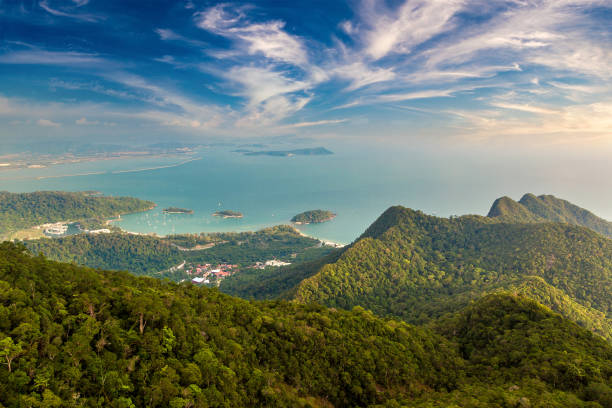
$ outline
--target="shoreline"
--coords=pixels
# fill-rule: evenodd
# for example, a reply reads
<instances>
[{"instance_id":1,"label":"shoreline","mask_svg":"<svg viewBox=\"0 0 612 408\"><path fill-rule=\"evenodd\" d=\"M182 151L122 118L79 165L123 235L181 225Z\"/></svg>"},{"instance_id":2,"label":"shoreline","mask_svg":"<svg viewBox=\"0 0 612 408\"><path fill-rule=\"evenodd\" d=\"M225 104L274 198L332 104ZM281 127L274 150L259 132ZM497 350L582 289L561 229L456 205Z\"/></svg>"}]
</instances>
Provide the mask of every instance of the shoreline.
<instances>
[{"instance_id":1,"label":"shoreline","mask_svg":"<svg viewBox=\"0 0 612 408\"><path fill-rule=\"evenodd\" d=\"M302 236L310 238L315 239L321 242L323 245L332 246L336 248L343 248L350 244L347 244L341 243L321 238L316 237L305 233L294 226L292 226L295 231Z\"/></svg>"},{"instance_id":2,"label":"shoreline","mask_svg":"<svg viewBox=\"0 0 612 408\"><path fill-rule=\"evenodd\" d=\"M180 161L180 162L171 164L144 168L110 171L106 170L69 174L65 174L42 176L29 176L7 177L0 177L0 180L4 180L8 181L15 180L40 180L60 178L77 177L108 174L117 174L141 172L176 167L178 167L188 163L202 159L202 157L195 157ZM175 157L173 156L166 156L161 155L157 156L137 157L126 157L110 158L94 160L89 160L73 163L74 164L89 162L113 160L124 160L144 158L147 159L154 159L158 158ZM19 169L7 169L10 170L21 170ZM51 165L46 168L52 167Z\"/></svg>"}]
</instances>

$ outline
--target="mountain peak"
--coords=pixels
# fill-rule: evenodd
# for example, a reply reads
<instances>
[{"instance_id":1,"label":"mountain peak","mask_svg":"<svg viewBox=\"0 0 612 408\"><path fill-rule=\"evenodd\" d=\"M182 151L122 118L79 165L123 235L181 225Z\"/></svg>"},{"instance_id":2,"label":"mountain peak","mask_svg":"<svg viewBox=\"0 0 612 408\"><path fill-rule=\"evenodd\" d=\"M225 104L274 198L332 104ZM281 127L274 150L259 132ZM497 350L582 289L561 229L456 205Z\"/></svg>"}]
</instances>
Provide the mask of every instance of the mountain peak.
<instances>
[{"instance_id":1,"label":"mountain peak","mask_svg":"<svg viewBox=\"0 0 612 408\"><path fill-rule=\"evenodd\" d=\"M522 222L534 222L538 220L537 216L529 211L523 204L512 199L504 195L503 197L496 199L491 208L487 216L490 218L499 218L505 220L510 220ZM527 196L526 194L523 198Z\"/></svg>"}]
</instances>

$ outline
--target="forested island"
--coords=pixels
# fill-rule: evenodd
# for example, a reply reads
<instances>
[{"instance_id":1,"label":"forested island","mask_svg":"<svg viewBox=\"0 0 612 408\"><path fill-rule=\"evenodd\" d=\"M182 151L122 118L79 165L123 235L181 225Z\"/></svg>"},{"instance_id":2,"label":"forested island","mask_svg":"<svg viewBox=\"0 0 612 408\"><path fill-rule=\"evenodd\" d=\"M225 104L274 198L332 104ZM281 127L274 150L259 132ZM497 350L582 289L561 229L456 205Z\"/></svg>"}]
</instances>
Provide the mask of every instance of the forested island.
<instances>
[{"instance_id":1,"label":"forested island","mask_svg":"<svg viewBox=\"0 0 612 408\"><path fill-rule=\"evenodd\" d=\"M242 218L243 214L240 212L229 210L221 210L223 211L218 211L212 214L214 216L226 218Z\"/></svg>"},{"instance_id":2,"label":"forested island","mask_svg":"<svg viewBox=\"0 0 612 408\"><path fill-rule=\"evenodd\" d=\"M7 237L15 232L47 223L67 222L69 221L76 222L89 219L103 219L116 217L124 214L145 211L154 207L155 203L131 197L117 197L94 195L89 192L40 191L29 193L20 193L0 192L0 237Z\"/></svg>"},{"instance_id":3,"label":"forested island","mask_svg":"<svg viewBox=\"0 0 612 408\"><path fill-rule=\"evenodd\" d=\"M322 210L312 210L301 213L295 216L290 221L298 225L302 224L321 223L329 221L336 217L336 214L330 211L326 210Z\"/></svg>"},{"instance_id":4,"label":"forested island","mask_svg":"<svg viewBox=\"0 0 612 408\"><path fill-rule=\"evenodd\" d=\"M182 208L176 207L167 207L169 208L165 208L162 210L164 213L171 214L193 214L194 212L193 210L189 209Z\"/></svg>"}]
</instances>

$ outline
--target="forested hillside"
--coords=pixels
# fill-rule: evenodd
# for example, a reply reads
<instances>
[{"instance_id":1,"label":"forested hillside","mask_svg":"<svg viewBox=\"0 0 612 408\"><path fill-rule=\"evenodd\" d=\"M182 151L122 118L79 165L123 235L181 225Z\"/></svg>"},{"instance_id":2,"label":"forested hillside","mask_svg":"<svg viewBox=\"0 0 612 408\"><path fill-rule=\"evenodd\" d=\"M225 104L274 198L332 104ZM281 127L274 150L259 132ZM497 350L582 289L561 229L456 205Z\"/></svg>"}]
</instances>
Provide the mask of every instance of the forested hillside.
<instances>
[{"instance_id":1,"label":"forested hillside","mask_svg":"<svg viewBox=\"0 0 612 408\"><path fill-rule=\"evenodd\" d=\"M595 215L589 211L573 204L565 200L557 198L552 195L544 195L536 196L532 194L525 194L518 203L508 197L503 197L495 201L490 210L488 217L495 218L504 222L558 222L587 227L608 237L612 237L612 223Z\"/></svg>"},{"instance_id":2,"label":"forested hillside","mask_svg":"<svg viewBox=\"0 0 612 408\"><path fill-rule=\"evenodd\" d=\"M454 316L447 317L428 329L379 318L361 308L345 311L285 302L248 302L189 284L179 285L120 272L99 271L29 256L22 247L6 242L0 246L0 406L11 407L205 407L250 406L290 407L419 406L504 406L591 407L610 406L612 366L612 348L606 342L535 303L505 294L489 297Z\"/></svg>"},{"instance_id":3,"label":"forested hillside","mask_svg":"<svg viewBox=\"0 0 612 408\"><path fill-rule=\"evenodd\" d=\"M126 270L138 275L160 276L178 280L185 278L184 274L176 273L158 274L185 261L215 264L225 262L246 266L255 262L276 258L293 262L297 261L291 255L314 256L323 255L332 249L324 248L314 248L319 244L318 240L301 235L291 226L277 226L254 232L234 233L186 234L159 237L121 233L101 234L82 234L59 238L32 240L24 242L33 254L41 253L51 259L63 262L70 262L95 268L119 270Z\"/></svg>"},{"instance_id":4,"label":"forested hillside","mask_svg":"<svg viewBox=\"0 0 612 408\"><path fill-rule=\"evenodd\" d=\"M153 202L130 197L111 197L94 195L84 192L75 192L43 191L28 193L12 193L0 191L0 236L10 232L46 223L65 221L75 221L90 218L110 218L122 214L144 211L154 206Z\"/></svg>"},{"instance_id":5,"label":"forested hillside","mask_svg":"<svg viewBox=\"0 0 612 408\"><path fill-rule=\"evenodd\" d=\"M414 323L423 323L464 306L486 294L502 290L513 290L527 295L607 338L612 340L610 313L612 308L612 241L586 228L557 223L544 223L510 224L479 216L467 216L448 219L430 216L402 207L391 207L350 247L334 262L325 264L314 274L293 288L293 297L302 303L318 302L333 307L350 308L360 305L382 316L390 316Z\"/></svg>"}]
</instances>

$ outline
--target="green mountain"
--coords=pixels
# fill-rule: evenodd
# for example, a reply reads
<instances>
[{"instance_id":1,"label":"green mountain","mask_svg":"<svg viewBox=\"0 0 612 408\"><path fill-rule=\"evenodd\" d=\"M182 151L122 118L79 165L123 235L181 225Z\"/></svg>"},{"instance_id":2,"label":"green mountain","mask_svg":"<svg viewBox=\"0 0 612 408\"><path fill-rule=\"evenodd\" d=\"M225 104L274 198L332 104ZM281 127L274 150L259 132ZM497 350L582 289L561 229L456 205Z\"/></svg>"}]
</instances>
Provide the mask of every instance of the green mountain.
<instances>
[{"instance_id":1,"label":"green mountain","mask_svg":"<svg viewBox=\"0 0 612 408\"><path fill-rule=\"evenodd\" d=\"M527 299L507 294L492 295L436 322L428 328L414 327L402 322L382 319L359 307L346 311L286 302L249 302L224 295L216 290L166 282L123 273L95 270L27 255L22 247L6 242L0 246L0 407L224 407L235 406L312 407L487 406L608 407L612 393L612 347L597 336Z\"/></svg>"},{"instance_id":2,"label":"green mountain","mask_svg":"<svg viewBox=\"0 0 612 408\"><path fill-rule=\"evenodd\" d=\"M335 261L324 264L315 271L310 271L307 278L284 294L303 303L318 302L328 306L348 309L359 305L371 310L378 315L399 318L412 323L424 323L465 306L472 301L490 293L509 290L527 295L567 317L611 340L612 284L612 241L586 228L557 223L501 223L493 219L479 216L465 216L448 219L429 216L424 213L397 206L389 209L352 245L343 251Z\"/></svg>"},{"instance_id":3,"label":"green mountain","mask_svg":"<svg viewBox=\"0 0 612 408\"><path fill-rule=\"evenodd\" d=\"M10 232L35 226L40 224L64 221L75 221L90 218L110 218L122 214L148 210L156 204L152 202L130 197L110 197L97 195L90 192L74 192L42 191L30 193L11 193L0 190L0 236Z\"/></svg>"},{"instance_id":4,"label":"green mountain","mask_svg":"<svg viewBox=\"0 0 612 408\"><path fill-rule=\"evenodd\" d=\"M505 222L558 222L587 227L608 237L612 237L612 222L607 221L595 215L589 211L573 204L565 200L557 198L551 195L544 195L536 196L532 194L526 194L517 202L507 197L503 197L495 201L489 212L488 217L495 218Z\"/></svg>"},{"instance_id":5,"label":"green mountain","mask_svg":"<svg viewBox=\"0 0 612 408\"><path fill-rule=\"evenodd\" d=\"M491 218L496 218L501 221L510 222L540 222L545 220L533 213L523 205L508 197L504 196L495 200L487 216Z\"/></svg>"}]
</instances>

